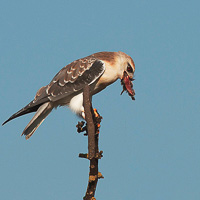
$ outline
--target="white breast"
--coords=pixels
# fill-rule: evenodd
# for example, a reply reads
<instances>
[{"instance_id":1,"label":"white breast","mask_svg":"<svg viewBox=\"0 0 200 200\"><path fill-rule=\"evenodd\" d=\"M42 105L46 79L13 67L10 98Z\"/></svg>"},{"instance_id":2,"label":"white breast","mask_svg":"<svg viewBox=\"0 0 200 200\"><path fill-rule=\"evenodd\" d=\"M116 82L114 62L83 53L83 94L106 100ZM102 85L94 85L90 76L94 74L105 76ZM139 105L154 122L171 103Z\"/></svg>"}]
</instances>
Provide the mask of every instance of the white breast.
<instances>
[{"instance_id":1,"label":"white breast","mask_svg":"<svg viewBox=\"0 0 200 200\"><path fill-rule=\"evenodd\" d=\"M69 107L71 110L77 114L82 116L83 111L84 113L83 100L83 93L81 93L75 96L70 100Z\"/></svg>"}]
</instances>

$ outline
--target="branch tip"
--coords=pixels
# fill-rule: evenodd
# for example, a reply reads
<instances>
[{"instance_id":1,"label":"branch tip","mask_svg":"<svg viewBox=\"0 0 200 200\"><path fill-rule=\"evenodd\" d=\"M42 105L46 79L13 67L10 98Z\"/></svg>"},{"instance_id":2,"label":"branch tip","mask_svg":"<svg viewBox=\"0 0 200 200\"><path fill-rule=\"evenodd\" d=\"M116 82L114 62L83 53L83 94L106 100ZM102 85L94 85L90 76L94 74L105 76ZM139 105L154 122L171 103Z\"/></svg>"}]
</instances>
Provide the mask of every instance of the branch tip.
<instances>
[{"instance_id":1,"label":"branch tip","mask_svg":"<svg viewBox=\"0 0 200 200\"><path fill-rule=\"evenodd\" d=\"M84 158L88 159L88 154L86 153L80 153L79 156L80 158Z\"/></svg>"}]
</instances>

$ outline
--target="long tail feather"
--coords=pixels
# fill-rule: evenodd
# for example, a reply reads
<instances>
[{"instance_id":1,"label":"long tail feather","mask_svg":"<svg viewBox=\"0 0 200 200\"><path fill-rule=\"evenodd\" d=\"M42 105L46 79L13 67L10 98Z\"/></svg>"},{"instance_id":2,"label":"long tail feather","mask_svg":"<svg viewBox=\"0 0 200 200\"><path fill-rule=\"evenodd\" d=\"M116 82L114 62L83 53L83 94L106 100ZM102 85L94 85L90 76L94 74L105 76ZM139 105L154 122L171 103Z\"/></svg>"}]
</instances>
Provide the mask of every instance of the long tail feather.
<instances>
[{"instance_id":1,"label":"long tail feather","mask_svg":"<svg viewBox=\"0 0 200 200\"><path fill-rule=\"evenodd\" d=\"M53 107L51 104L51 102L47 102L43 104L38 108L38 109L35 115L34 116L25 128L22 134L26 136L26 139L29 139L33 134L36 130L41 124L51 111L52 111Z\"/></svg>"},{"instance_id":2,"label":"long tail feather","mask_svg":"<svg viewBox=\"0 0 200 200\"><path fill-rule=\"evenodd\" d=\"M11 117L4 122L3 122L2 126L8 122L18 117L32 112L36 112L40 106L44 103L46 102L44 101L42 101L35 103L34 100L30 102L30 103L20 110L12 115Z\"/></svg>"}]
</instances>

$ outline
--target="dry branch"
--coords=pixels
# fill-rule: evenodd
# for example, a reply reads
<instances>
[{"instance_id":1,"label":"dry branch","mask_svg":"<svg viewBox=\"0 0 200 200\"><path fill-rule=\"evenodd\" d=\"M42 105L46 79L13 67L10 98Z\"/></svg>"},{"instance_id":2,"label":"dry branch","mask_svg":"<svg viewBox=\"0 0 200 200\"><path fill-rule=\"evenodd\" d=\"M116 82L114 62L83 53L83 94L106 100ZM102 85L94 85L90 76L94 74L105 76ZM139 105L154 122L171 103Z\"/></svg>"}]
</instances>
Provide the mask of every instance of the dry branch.
<instances>
[{"instance_id":1,"label":"dry branch","mask_svg":"<svg viewBox=\"0 0 200 200\"><path fill-rule=\"evenodd\" d=\"M86 129L88 137L88 154L79 154L79 157L84 158L86 158L90 160L90 166L89 179L86 193L83 199L86 200L95 200L94 196L95 194L97 183L99 178L103 178L102 174L98 171L98 161L102 156L102 151L99 152L98 144L99 134L99 128L98 124L100 124L101 118L100 116L96 118L92 107L90 93L90 89L88 85L84 87L83 94L83 104L85 112L86 128L82 126L85 124L79 122L77 126L78 130L78 132L82 132Z\"/></svg>"}]
</instances>

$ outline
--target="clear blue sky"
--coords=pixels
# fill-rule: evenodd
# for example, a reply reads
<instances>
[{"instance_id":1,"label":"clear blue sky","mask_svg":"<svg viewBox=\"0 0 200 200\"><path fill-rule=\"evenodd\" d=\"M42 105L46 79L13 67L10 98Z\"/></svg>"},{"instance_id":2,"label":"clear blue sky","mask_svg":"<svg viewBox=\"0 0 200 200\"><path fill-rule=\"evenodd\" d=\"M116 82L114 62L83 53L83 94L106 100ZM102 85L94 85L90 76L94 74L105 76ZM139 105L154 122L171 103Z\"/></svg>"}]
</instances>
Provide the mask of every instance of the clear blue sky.
<instances>
[{"instance_id":1,"label":"clear blue sky","mask_svg":"<svg viewBox=\"0 0 200 200\"><path fill-rule=\"evenodd\" d=\"M93 1L89 0L81 1L37 1L13 1L1 0L0 5L0 85L1 89L0 108L1 112L0 119L1 123L32 100L37 90L42 86L46 85L61 68L74 60L99 51L123 51L133 57L136 67L134 87L136 91L136 101L132 101L127 94L120 95L122 88L118 81L93 98L93 104L99 111L103 117L100 135L100 149L104 151L104 156L100 163L100 170L106 179L99 181L96 194L97 200L110 199L121 200L125 199L130 200L200 200L200 194L200 92L200 22L199 1L171 0L165 1L155 0ZM20 134L31 118L32 114L16 119L0 128L0 195L2 200L44 200L67 199L74 200L81 199L85 194L88 178L89 161L78 158L78 153L87 151L87 138L77 134L75 126L79 119L66 108L59 108L53 112L48 117L30 140L26 141Z\"/></svg>"}]
</instances>

